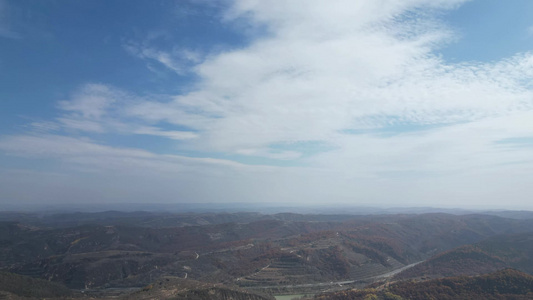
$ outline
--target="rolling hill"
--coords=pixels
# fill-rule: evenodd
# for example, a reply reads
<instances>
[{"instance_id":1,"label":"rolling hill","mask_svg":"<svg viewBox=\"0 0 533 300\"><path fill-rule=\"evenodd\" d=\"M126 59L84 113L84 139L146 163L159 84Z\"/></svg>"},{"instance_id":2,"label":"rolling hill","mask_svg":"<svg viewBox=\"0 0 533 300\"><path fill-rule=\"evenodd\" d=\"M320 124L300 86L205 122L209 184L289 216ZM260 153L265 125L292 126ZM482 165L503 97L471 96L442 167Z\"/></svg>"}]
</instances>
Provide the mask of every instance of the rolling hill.
<instances>
[{"instance_id":1,"label":"rolling hill","mask_svg":"<svg viewBox=\"0 0 533 300\"><path fill-rule=\"evenodd\" d=\"M397 275L396 278L401 279L427 277L431 278L464 275L474 275L483 274L506 268L513 268L533 275L533 232L525 232L527 233L497 235L471 245L462 246L439 254L416 266Z\"/></svg>"},{"instance_id":2,"label":"rolling hill","mask_svg":"<svg viewBox=\"0 0 533 300\"><path fill-rule=\"evenodd\" d=\"M340 288L336 283L363 286L434 256L433 268L444 268L435 255L443 255L442 262L450 263L457 260L457 265L449 265L450 275L461 274L458 266L467 266L466 261L478 264L485 259L486 272L510 266L527 265L528 238L526 234L533 226L532 219L511 219L488 215L452 215L443 213L357 216L343 215L310 215L288 214L263 215L254 213L220 214L121 213L109 212L105 213L61 215L61 220L25 215L18 221L12 213L0 223L0 269L6 271L62 284L71 289L94 293L100 290L142 288L162 278L185 278L212 284L219 283L265 293L290 293L296 290L311 290L315 293L325 289ZM502 253L510 249L495 246L505 244L504 235L520 249L525 249L520 256L509 254L507 258ZM404 272L415 272L406 277L431 277L427 270L416 274L415 270L423 270L424 263Z\"/></svg>"},{"instance_id":3,"label":"rolling hill","mask_svg":"<svg viewBox=\"0 0 533 300\"><path fill-rule=\"evenodd\" d=\"M533 299L533 276L511 269L505 269L493 273L480 276L468 277L469 276L453 277L416 282L406 281L394 283L388 286L376 289L350 290L333 293L323 294L314 299L327 300L364 299L385 300L396 300L407 299L416 300L437 299L441 300L474 299Z\"/></svg>"}]
</instances>

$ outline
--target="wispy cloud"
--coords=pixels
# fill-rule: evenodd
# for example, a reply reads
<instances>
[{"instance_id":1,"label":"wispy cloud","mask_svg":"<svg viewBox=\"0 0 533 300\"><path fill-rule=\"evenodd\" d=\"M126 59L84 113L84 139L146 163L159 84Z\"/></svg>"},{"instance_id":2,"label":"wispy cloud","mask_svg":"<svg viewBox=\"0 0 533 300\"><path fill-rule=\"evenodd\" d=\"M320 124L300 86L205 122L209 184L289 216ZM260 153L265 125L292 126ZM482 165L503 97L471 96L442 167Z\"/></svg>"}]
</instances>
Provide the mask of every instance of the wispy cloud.
<instances>
[{"instance_id":1,"label":"wispy cloud","mask_svg":"<svg viewBox=\"0 0 533 300\"><path fill-rule=\"evenodd\" d=\"M290 169L265 166L252 166L222 159L210 158L198 158L176 155L163 155L137 149L106 146L85 138L75 138L58 135L20 135L0 137L0 150L14 157L32 159L37 162L44 160L58 166L52 170L36 172L23 170L0 170L0 189L3 197L12 196L17 199L25 199L58 202L65 201L91 201L95 202L110 201L129 202L166 201L212 201L212 195L217 194L217 201L238 201L244 194L251 195L258 185L271 182L270 189L254 197L258 201L267 201L283 190L283 186L278 186L276 177L296 176L297 172ZM32 184L32 189L23 189L25 184ZM60 174L65 176L48 176L48 174Z\"/></svg>"},{"instance_id":2,"label":"wispy cloud","mask_svg":"<svg viewBox=\"0 0 533 300\"><path fill-rule=\"evenodd\" d=\"M59 101L59 108L65 111L71 112L84 118L99 119L106 116L116 103L125 96L125 95L102 84L89 84L84 86L74 94L71 100Z\"/></svg>"},{"instance_id":3,"label":"wispy cloud","mask_svg":"<svg viewBox=\"0 0 533 300\"><path fill-rule=\"evenodd\" d=\"M194 139L198 137L198 135L192 132L184 131L175 131L161 130L155 127L141 127L133 131L135 134L150 135L165 137L176 140L183 140Z\"/></svg>"},{"instance_id":4,"label":"wispy cloud","mask_svg":"<svg viewBox=\"0 0 533 300\"><path fill-rule=\"evenodd\" d=\"M166 138L174 140L188 140L198 138L197 134L191 131L163 129L153 125L149 122L132 118L128 115L128 107L136 104L146 102L142 98L137 97L115 88L101 84L86 84L73 93L69 100L63 100L58 102L58 107L61 113L54 121L42 122L34 122L31 127L37 131L43 132L76 131L84 133L131 135L148 135Z\"/></svg>"},{"instance_id":5,"label":"wispy cloud","mask_svg":"<svg viewBox=\"0 0 533 300\"><path fill-rule=\"evenodd\" d=\"M146 60L149 62L156 62L162 66L180 75L186 75L189 71L191 66L199 63L203 58L199 52L188 49L185 49L177 47L169 51L165 51L161 50L156 47L151 45L150 39L141 44L134 42L125 43L123 47L129 53L141 59ZM146 66L150 68L150 64Z\"/></svg>"}]
</instances>

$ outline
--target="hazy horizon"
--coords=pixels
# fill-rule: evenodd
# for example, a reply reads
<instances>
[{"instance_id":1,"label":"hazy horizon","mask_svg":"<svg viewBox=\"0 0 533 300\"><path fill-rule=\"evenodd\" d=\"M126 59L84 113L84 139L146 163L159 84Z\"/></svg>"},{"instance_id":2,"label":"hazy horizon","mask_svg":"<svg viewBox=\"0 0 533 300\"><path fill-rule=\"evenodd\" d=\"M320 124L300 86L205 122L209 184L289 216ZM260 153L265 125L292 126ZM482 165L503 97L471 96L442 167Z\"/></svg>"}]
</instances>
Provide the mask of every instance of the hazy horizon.
<instances>
[{"instance_id":1,"label":"hazy horizon","mask_svg":"<svg viewBox=\"0 0 533 300\"><path fill-rule=\"evenodd\" d=\"M525 0L505 1L488 0L320 1L189 0L185 1L26 1L0 0L0 207L67 204L72 205L176 203L243 203L247 204L278 203L288 206L344 205L349 206L532 209L533 172L533 2Z\"/></svg>"},{"instance_id":2,"label":"hazy horizon","mask_svg":"<svg viewBox=\"0 0 533 300\"><path fill-rule=\"evenodd\" d=\"M387 214L399 214L403 213L412 214L435 213L465 214L499 212L529 212L533 213L533 209L525 209L518 207L490 206L485 205L456 207L452 206L410 206L406 205L388 206L365 204L311 204L265 203L236 202L224 203L149 203L145 202L133 203L75 203L35 203L6 204L0 205L0 213L43 213L74 213L78 212L85 213L98 213L114 211L128 213L132 212L165 213L255 213L268 214L285 213L308 214L335 214L358 215Z\"/></svg>"}]
</instances>

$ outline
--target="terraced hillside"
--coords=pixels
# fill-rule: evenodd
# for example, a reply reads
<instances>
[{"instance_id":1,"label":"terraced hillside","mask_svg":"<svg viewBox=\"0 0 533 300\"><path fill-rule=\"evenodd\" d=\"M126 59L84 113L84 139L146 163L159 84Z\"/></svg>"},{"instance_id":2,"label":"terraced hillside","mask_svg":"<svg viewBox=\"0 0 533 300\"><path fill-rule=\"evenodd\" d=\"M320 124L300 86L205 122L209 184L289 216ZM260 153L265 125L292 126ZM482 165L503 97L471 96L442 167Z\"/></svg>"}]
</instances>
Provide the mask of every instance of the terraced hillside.
<instances>
[{"instance_id":1,"label":"terraced hillside","mask_svg":"<svg viewBox=\"0 0 533 300\"><path fill-rule=\"evenodd\" d=\"M324 216L285 214L272 215L244 214L240 223L237 215L212 216L170 215L165 213L160 216L165 221L157 221L157 215L135 215L133 224L129 220L129 216L120 214L115 225L109 214L93 224L88 221L98 217L83 215L83 225L67 226L65 222L54 225L44 220L26 223L11 221L0 222L0 269L64 284L72 289L87 290L110 288L131 288L145 286L164 276L171 276L213 283L222 283L260 291L294 285L322 287L331 283L353 281L370 282L385 274L459 246L476 242L501 233L529 231L533 226L533 221L528 219L514 220L494 216L472 215L461 216L441 214L369 216ZM210 224L190 226L159 226L177 220L199 221L198 217ZM229 223L215 223L222 220L233 220ZM72 221L74 217L68 216L64 218ZM144 219L141 224L136 224L140 218Z\"/></svg>"}]
</instances>

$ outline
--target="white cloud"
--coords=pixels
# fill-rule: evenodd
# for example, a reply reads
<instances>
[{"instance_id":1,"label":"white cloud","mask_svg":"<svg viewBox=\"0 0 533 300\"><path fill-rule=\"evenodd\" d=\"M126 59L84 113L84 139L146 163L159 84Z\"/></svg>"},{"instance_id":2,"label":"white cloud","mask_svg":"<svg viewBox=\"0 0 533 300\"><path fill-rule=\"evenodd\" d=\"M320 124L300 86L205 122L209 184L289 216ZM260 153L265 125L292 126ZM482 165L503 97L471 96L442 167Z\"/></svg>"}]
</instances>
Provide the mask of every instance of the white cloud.
<instances>
[{"instance_id":1,"label":"white cloud","mask_svg":"<svg viewBox=\"0 0 533 300\"><path fill-rule=\"evenodd\" d=\"M272 33L245 48L216 55L194 68L202 78L201 89L185 95L177 96L172 103L143 103L128 109L132 115L152 121L166 121L195 128L204 132L199 146L217 151L241 152L245 149L263 149L264 154L272 143L302 141L329 141L339 138L338 132L348 129L379 128L404 123L423 125L474 121L530 109L532 92L525 82L532 72L531 55L518 56L495 64L448 65L430 52L451 38L449 30L428 15L420 12L429 6L433 9L454 7L462 1L396 1L340 2L336 5L323 5L319 2L300 3L296 1L274 5L253 1L237 1L231 16L246 15L252 21L268 24ZM419 12L411 22L403 22L401 14L410 11ZM397 28L412 34L401 35ZM434 24L427 29L427 23Z\"/></svg>"},{"instance_id":2,"label":"white cloud","mask_svg":"<svg viewBox=\"0 0 533 300\"><path fill-rule=\"evenodd\" d=\"M129 51L144 59L152 59L177 72L194 72L200 79L192 92L167 98L137 97L104 85L87 85L70 99L59 104L63 114L58 120L64 127L89 132L112 132L116 134L146 134L180 140L183 149L223 155L262 157L287 162L298 159L306 168L250 166L227 160L158 155L145 151L104 146L91 141L55 136L39 139L34 136L11 137L0 141L0 149L9 153L37 157L52 157L77 167L111 176L106 169L123 170L125 174L151 174L158 180L169 183L162 190L174 191L170 182L179 182L189 197L213 202L221 194L240 200L261 201L265 200L324 201L329 197L339 201L356 201L367 203L386 203L392 197L406 204L423 204L427 198L452 204L498 203L506 194L516 197L508 202L523 206L533 189L528 183L533 180L532 148L501 142L510 139L529 139L533 137L533 55L529 53L514 56L500 62L449 64L433 52L441 46L454 40L453 32L433 17L435 12L454 8L464 2L444 0L369 1L281 1L277 2L238 0L226 17L227 22L244 19L256 25L266 25L268 32L245 47L202 58L182 52L186 65L179 61L174 50L161 50L149 45L130 45ZM310 151L293 145L316 142L328 145L328 151ZM168 123L178 128L191 128L191 132L157 127L161 123ZM201 189L205 185L215 190ZM274 146L287 145L280 150Z\"/></svg>"}]
</instances>

